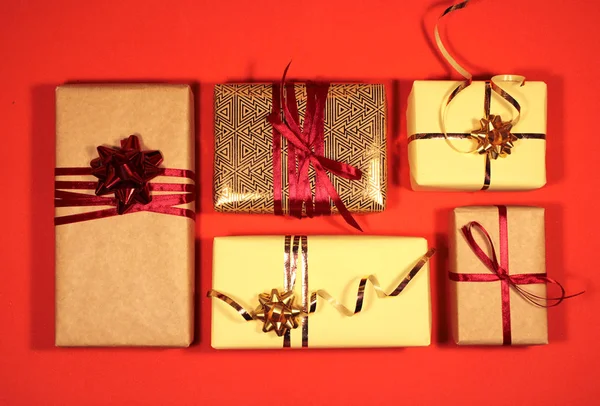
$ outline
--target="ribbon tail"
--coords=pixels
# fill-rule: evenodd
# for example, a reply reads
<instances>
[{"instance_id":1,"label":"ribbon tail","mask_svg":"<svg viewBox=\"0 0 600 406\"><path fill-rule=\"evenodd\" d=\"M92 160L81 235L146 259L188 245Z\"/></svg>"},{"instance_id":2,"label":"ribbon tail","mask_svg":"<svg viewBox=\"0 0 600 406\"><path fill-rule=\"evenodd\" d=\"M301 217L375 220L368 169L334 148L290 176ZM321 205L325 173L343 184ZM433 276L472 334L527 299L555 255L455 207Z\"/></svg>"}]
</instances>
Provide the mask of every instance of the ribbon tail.
<instances>
[{"instance_id":1,"label":"ribbon tail","mask_svg":"<svg viewBox=\"0 0 600 406\"><path fill-rule=\"evenodd\" d=\"M362 232L363 230L346 207L343 202L325 171L325 170L321 165L318 160L315 159L313 162L314 167L317 174L322 176L323 182L321 186L325 189L330 197L334 204L337 208L340 214L349 225Z\"/></svg>"},{"instance_id":2,"label":"ribbon tail","mask_svg":"<svg viewBox=\"0 0 600 406\"><path fill-rule=\"evenodd\" d=\"M436 44L439 50L442 55L450 65L457 72L464 77L469 80L472 78L472 74L470 73L457 62L450 54L444 45L441 39L438 26L441 19L445 16L455 11L462 9L467 6L470 0L466 0L451 6L447 8L439 18L435 26L434 31L434 35Z\"/></svg>"},{"instance_id":3,"label":"ribbon tail","mask_svg":"<svg viewBox=\"0 0 600 406\"><path fill-rule=\"evenodd\" d=\"M211 290L207 293L207 297L214 298L221 300L236 310L246 321L250 321L255 320L251 313L244 309L245 308L228 296L215 290Z\"/></svg>"},{"instance_id":4,"label":"ribbon tail","mask_svg":"<svg viewBox=\"0 0 600 406\"><path fill-rule=\"evenodd\" d=\"M410 282L430 259L435 253L435 248L430 248L417 262L396 288L388 294L384 291L375 275L371 275L361 278L357 291L354 310L349 309L341 303L326 291L321 289L311 294L310 307L309 313L316 312L318 296L323 299L343 315L350 317L360 313L362 310L367 282L371 283L377 295L381 298L397 296L403 292Z\"/></svg>"},{"instance_id":5,"label":"ribbon tail","mask_svg":"<svg viewBox=\"0 0 600 406\"><path fill-rule=\"evenodd\" d=\"M107 209L89 212L81 213L70 215L55 217L54 222L55 226L67 224L98 219L115 216L119 215L116 208L111 208Z\"/></svg>"},{"instance_id":6,"label":"ribbon tail","mask_svg":"<svg viewBox=\"0 0 600 406\"><path fill-rule=\"evenodd\" d=\"M316 156L316 158L319 162L327 171L332 173L343 178L351 180L360 180L362 177L362 171L358 168L349 164L330 159L323 156Z\"/></svg>"},{"instance_id":7,"label":"ribbon tail","mask_svg":"<svg viewBox=\"0 0 600 406\"><path fill-rule=\"evenodd\" d=\"M283 74L280 87L282 106L281 106L284 114L284 118L286 123L293 132L298 134L302 133L299 126L297 114L293 114L290 110L288 104L288 99L286 96L286 91L290 91L294 95L289 99L293 98L295 102L294 86L295 85L291 84L286 85L286 79L287 73L291 64L291 60L286 67ZM291 99L290 102L291 105Z\"/></svg>"},{"instance_id":8,"label":"ribbon tail","mask_svg":"<svg viewBox=\"0 0 600 406\"><path fill-rule=\"evenodd\" d=\"M520 75L498 75L491 78L490 83L491 89L503 99L511 105L517 112L517 114L515 118L510 121L513 127L517 124L520 118L521 107L517 100L512 96L497 83L500 82L516 82L519 86L523 86L525 82L525 77Z\"/></svg>"},{"instance_id":9,"label":"ribbon tail","mask_svg":"<svg viewBox=\"0 0 600 406\"><path fill-rule=\"evenodd\" d=\"M534 305L540 307L549 308L557 306L567 299L570 299L581 295L585 293L585 291L581 291L577 293L568 295L566 293L566 289L557 281L551 278L546 277L542 277L543 281L558 286L561 292L559 296L557 297L539 296L517 285L518 281L514 282L511 281L511 285L525 300Z\"/></svg>"}]
</instances>

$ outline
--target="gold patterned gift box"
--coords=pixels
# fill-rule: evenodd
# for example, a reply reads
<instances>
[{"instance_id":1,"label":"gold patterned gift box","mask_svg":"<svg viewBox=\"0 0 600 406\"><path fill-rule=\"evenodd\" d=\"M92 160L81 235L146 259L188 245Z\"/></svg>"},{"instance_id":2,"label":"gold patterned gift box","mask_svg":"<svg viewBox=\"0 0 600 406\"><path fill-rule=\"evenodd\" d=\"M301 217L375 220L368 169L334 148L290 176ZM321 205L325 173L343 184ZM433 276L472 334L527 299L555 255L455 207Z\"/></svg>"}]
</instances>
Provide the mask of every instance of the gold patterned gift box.
<instances>
[{"instance_id":1,"label":"gold patterned gift box","mask_svg":"<svg viewBox=\"0 0 600 406\"><path fill-rule=\"evenodd\" d=\"M56 346L158 346L185 347L193 340L194 254L194 128L193 95L188 85L132 84L61 85L56 91L55 249L56 259Z\"/></svg>"},{"instance_id":2,"label":"gold patterned gift box","mask_svg":"<svg viewBox=\"0 0 600 406\"><path fill-rule=\"evenodd\" d=\"M426 346L430 344L431 322L430 288L428 259L433 253L423 238L363 236L249 236L245 237L221 237L214 240L212 302L212 348L220 349L302 348ZM380 281L383 291L375 290ZM292 299L284 292L292 292Z\"/></svg>"},{"instance_id":3,"label":"gold patterned gift box","mask_svg":"<svg viewBox=\"0 0 600 406\"><path fill-rule=\"evenodd\" d=\"M279 86L268 84L225 84L216 86L214 96L215 118L214 210L226 212L265 213L290 213L289 141L274 131L267 118L272 112L281 110L281 104L278 100ZM327 175L342 200L350 212L377 212L385 209L386 195L386 106L384 86L371 84L329 84L324 111L324 144L322 153L324 157L351 165L363 172L360 180L345 179L328 171ZM307 84L286 85L289 100L290 94L296 99L300 120L304 120L307 104ZM310 168L310 184L315 194L315 172ZM327 199L327 204L334 213L339 210ZM280 145L281 153L276 153L275 144Z\"/></svg>"}]
</instances>

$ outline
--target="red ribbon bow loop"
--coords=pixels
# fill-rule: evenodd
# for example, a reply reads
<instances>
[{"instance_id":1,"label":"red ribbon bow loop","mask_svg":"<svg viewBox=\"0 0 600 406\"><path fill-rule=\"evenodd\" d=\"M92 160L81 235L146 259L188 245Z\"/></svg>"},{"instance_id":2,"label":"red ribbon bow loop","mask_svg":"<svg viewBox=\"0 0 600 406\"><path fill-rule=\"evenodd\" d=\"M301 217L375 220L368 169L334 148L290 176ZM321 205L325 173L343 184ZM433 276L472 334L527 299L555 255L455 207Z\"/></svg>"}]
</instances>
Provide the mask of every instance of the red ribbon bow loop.
<instances>
[{"instance_id":1,"label":"red ribbon bow loop","mask_svg":"<svg viewBox=\"0 0 600 406\"><path fill-rule=\"evenodd\" d=\"M350 180L360 180L362 176L360 169L348 164L328 158L324 156L324 114L329 84L308 83L306 88L307 94L306 110L302 129L299 124L299 116L293 86L288 86L288 94L286 98L286 79L289 63L284 72L280 88L280 97L284 120L278 112L277 105L267 119L276 131L288 140L288 162L290 206L290 215L301 219L303 213L302 209L304 205L308 217L330 214L330 198L346 222L356 229L363 231L344 204L328 176L328 172ZM316 174L315 185L315 200L313 205L312 193L309 175L309 171L311 164ZM281 178L281 169L280 165L274 165L274 178ZM275 142L273 154L281 154L281 145Z\"/></svg>"},{"instance_id":2,"label":"red ribbon bow loop","mask_svg":"<svg viewBox=\"0 0 600 406\"><path fill-rule=\"evenodd\" d=\"M564 288L559 282L546 276L546 274L519 274L509 275L507 269L508 263L503 266L499 263L495 249L491 237L485 228L477 222L473 221L462 227L461 230L472 250L487 268L494 272L486 278L485 274L477 275L478 281L495 281L499 280L507 284L514 289L526 300L532 304L541 307L555 307L568 297ZM557 297L543 297L532 293L518 286L525 284L535 284L538 283L549 283L557 285L562 293ZM484 236L491 253L490 257L486 254L476 241L473 234L473 229L477 230ZM508 241L501 240L501 250L508 247Z\"/></svg>"}]
</instances>

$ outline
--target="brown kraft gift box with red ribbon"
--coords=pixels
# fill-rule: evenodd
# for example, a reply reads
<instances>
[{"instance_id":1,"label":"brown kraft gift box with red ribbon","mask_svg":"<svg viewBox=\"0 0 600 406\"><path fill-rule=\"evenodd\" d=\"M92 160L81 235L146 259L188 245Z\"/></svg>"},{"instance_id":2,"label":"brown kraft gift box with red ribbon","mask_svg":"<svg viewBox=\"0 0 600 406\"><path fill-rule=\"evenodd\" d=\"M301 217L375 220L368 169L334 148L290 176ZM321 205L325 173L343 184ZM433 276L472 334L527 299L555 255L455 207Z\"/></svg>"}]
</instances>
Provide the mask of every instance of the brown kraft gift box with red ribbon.
<instances>
[{"instance_id":1,"label":"brown kraft gift box with red ribbon","mask_svg":"<svg viewBox=\"0 0 600 406\"><path fill-rule=\"evenodd\" d=\"M95 84L59 86L56 92L56 163L55 176L56 328L55 343L59 346L188 346L193 338L194 260L194 126L193 96L188 85Z\"/></svg>"},{"instance_id":2,"label":"brown kraft gift box with red ribbon","mask_svg":"<svg viewBox=\"0 0 600 406\"><path fill-rule=\"evenodd\" d=\"M462 207L454 210L451 221L450 240L450 282L453 336L458 345L527 345L548 343L547 308L558 300L546 296L546 282L555 283L562 289L557 282L547 277L545 267L545 242L544 209L535 207L499 206L481 206L477 207Z\"/></svg>"},{"instance_id":3,"label":"brown kraft gift box with red ribbon","mask_svg":"<svg viewBox=\"0 0 600 406\"><path fill-rule=\"evenodd\" d=\"M229 212L288 214L295 217L325 215L339 212L352 227L360 228L350 213L376 212L384 210L386 198L386 103L383 85L371 84L285 83L285 78L282 84L224 84L215 86L215 151L214 174L214 206L216 211Z\"/></svg>"}]
</instances>

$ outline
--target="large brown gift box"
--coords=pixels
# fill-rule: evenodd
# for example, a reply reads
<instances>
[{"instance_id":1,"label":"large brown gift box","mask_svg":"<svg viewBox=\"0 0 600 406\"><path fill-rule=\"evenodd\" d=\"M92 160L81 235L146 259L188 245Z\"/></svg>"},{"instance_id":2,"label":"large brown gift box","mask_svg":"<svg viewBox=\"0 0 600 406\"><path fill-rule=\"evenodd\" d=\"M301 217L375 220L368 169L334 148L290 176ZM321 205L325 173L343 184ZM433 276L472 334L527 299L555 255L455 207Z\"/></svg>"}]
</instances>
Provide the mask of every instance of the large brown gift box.
<instances>
[{"instance_id":1,"label":"large brown gift box","mask_svg":"<svg viewBox=\"0 0 600 406\"><path fill-rule=\"evenodd\" d=\"M153 184L177 184L174 188L186 187L189 197L184 204L172 204L167 210L188 213L176 215L154 212L142 209L102 218L71 222L65 220L82 213L110 210L111 206L56 207L55 227L56 261L56 328L55 341L57 346L160 346L187 347L193 338L194 258L193 188L194 150L193 95L188 85L99 84L95 85L63 85L56 89L56 178L57 196L64 196L65 192L91 195L95 199L94 191L68 186L79 182L96 183L99 179L84 171L98 155L97 146L119 148L121 141L133 135L138 136L142 151L160 151L164 159L160 168L185 170L186 176L177 176L162 172L150 181L152 202L148 207L157 204L160 195L177 194L172 191L152 191ZM75 176L65 168L79 168L82 174ZM114 199L114 194L107 194L105 198Z\"/></svg>"},{"instance_id":2,"label":"large brown gift box","mask_svg":"<svg viewBox=\"0 0 600 406\"><path fill-rule=\"evenodd\" d=\"M519 275L530 275L520 279L541 279L545 274L545 242L544 209L534 207L498 206L456 207L451 218L450 243L450 265L451 323L455 343L462 345L524 345L548 343L547 312L545 307L535 305L526 300L513 286L504 285L509 294L509 302L507 307L502 301L502 282L493 276L494 274L475 253L461 229L473 221L479 223L491 237L499 263L503 268L508 269L508 274L514 277L518 287L539 297L546 298L546 284L537 282L518 285ZM501 252L500 232L501 226L500 216L505 209L508 247L508 253ZM492 258L491 248L484 238L484 234L476 229L472 234L476 242L488 257ZM467 279L474 275L482 275L487 281L456 280L461 277ZM509 317L503 316L503 307L510 313Z\"/></svg>"},{"instance_id":3,"label":"large brown gift box","mask_svg":"<svg viewBox=\"0 0 600 406\"><path fill-rule=\"evenodd\" d=\"M215 120L214 209L222 212L275 213L273 172L273 129L267 118L271 112L276 88L271 84L224 84L215 86L214 96ZM325 124L324 131L325 157L355 166L362 171L362 178L358 180L348 180L329 173L329 177L341 199L351 213L384 211L386 198L386 103L384 86L379 84L330 84L325 109ZM289 213L287 167L287 141L281 136L282 207L283 213ZM294 84L300 119L303 120L307 97L305 84ZM311 169L311 180L314 193L314 174ZM332 206L332 212L338 212L337 208Z\"/></svg>"}]
</instances>

